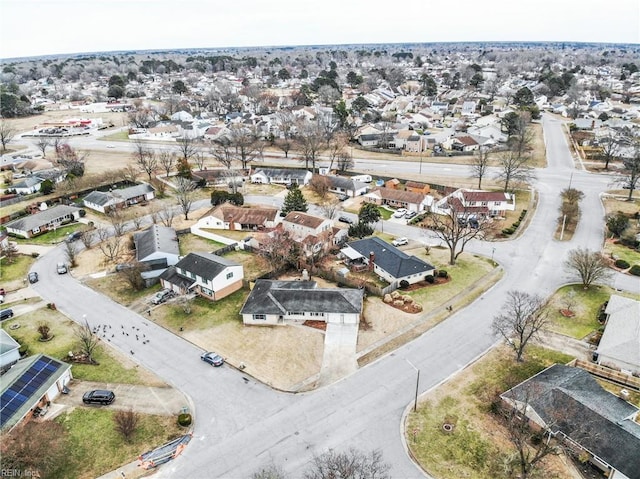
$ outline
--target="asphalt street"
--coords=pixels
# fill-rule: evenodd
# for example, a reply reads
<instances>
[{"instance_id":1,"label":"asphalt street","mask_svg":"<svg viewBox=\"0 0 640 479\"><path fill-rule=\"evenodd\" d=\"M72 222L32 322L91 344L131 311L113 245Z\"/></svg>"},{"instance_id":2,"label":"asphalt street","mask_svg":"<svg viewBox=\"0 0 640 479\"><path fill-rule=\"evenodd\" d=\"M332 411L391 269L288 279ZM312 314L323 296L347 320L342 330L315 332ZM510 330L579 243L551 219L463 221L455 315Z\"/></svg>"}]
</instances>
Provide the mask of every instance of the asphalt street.
<instances>
[{"instance_id":1,"label":"asphalt street","mask_svg":"<svg viewBox=\"0 0 640 479\"><path fill-rule=\"evenodd\" d=\"M603 236L603 212L599 196L612 179L575 169L559 122L545 117L543 121L549 167L538 172L532 187L538 192L538 206L525 233L516 240L492 243L478 241L468 244L468 251L494 257L505 270L504 277L471 306L459 311L417 339L335 383L312 392L292 395L272 390L229 367L210 368L199 360L200 349L156 325L152 318L140 316L82 285L68 275L55 275L55 263L65 255L61 246L40 258L33 267L40 273L41 281L32 287L48 302L55 302L59 309L76 321L84 318L97 324L110 323L114 329L134 329L144 333L151 341L143 346L129 336L117 335L108 342L189 396L195 417L194 439L179 458L161 467L155 476L161 478L245 478L270 463L280 466L292 477L299 477L313 456L331 448L342 450L353 447L363 450L380 449L386 462L392 465L390 473L394 478L417 478L426 476L409 458L402 438L402 418L412 404L416 388L417 368L420 372L419 393L429 390L486 352L498 341L490 332L490 322L510 289L520 289L547 295L569 280L562 265L568 251L579 246L600 248ZM560 242L553 239L560 201L559 194L570 183L585 193L581 223L572 241ZM402 224L384 222L385 231L426 242L422 231ZM638 290L638 284L615 276L612 281L618 288ZM468 168L451 166L448 176L468 176ZM416 163L397 163L398 172L417 168ZM443 167L424 163L421 168L426 180L433 168ZM368 161L374 171L379 163Z\"/></svg>"}]
</instances>

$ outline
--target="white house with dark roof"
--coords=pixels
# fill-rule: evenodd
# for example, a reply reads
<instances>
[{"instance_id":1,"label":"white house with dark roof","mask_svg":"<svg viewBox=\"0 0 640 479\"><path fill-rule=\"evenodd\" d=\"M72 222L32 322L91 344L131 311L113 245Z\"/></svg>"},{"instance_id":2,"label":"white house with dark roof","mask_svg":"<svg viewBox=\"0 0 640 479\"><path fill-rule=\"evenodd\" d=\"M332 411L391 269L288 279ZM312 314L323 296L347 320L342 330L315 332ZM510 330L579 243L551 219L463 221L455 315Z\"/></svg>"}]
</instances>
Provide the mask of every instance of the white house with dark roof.
<instances>
[{"instance_id":1,"label":"white house with dark roof","mask_svg":"<svg viewBox=\"0 0 640 479\"><path fill-rule=\"evenodd\" d=\"M157 277L167 268L176 264L179 260L180 255L178 238L174 228L154 224L145 230L133 235L136 253L136 261L145 265L148 269L141 272L141 276L146 281L150 281Z\"/></svg>"},{"instance_id":2,"label":"white house with dark roof","mask_svg":"<svg viewBox=\"0 0 640 479\"><path fill-rule=\"evenodd\" d=\"M318 288L314 281L289 281L257 280L240 312L245 325L281 325L293 322L302 322L308 320L324 321L328 323L349 324L359 324L362 313L364 291L360 289L338 288Z\"/></svg>"},{"instance_id":3,"label":"white house with dark roof","mask_svg":"<svg viewBox=\"0 0 640 479\"><path fill-rule=\"evenodd\" d=\"M451 208L466 216L471 215L476 215L480 217L493 216L503 216L506 211L514 211L516 206L514 194L497 191L492 191L465 189L459 189L439 200L434 206L433 211L438 214L448 215Z\"/></svg>"},{"instance_id":4,"label":"white house with dark roof","mask_svg":"<svg viewBox=\"0 0 640 479\"><path fill-rule=\"evenodd\" d=\"M163 287L181 294L194 293L214 301L221 299L242 288L244 275L243 266L236 262L211 253L193 252L183 258L173 266L168 268L160 276L160 281Z\"/></svg>"},{"instance_id":5,"label":"white house with dark roof","mask_svg":"<svg viewBox=\"0 0 640 479\"><path fill-rule=\"evenodd\" d=\"M501 395L502 400L528 419L533 426L542 430L546 434L564 443L578 453L583 452L590 462L614 479L640 479L640 425L637 421L639 409L623 399L603 389L588 372L579 368L555 364L528 379Z\"/></svg>"},{"instance_id":6,"label":"white house with dark roof","mask_svg":"<svg viewBox=\"0 0 640 479\"><path fill-rule=\"evenodd\" d=\"M358 181L346 176L330 175L325 176L329 182L329 191L343 195L346 195L350 197L356 197L364 194L369 190L370 184Z\"/></svg>"},{"instance_id":7,"label":"white house with dark roof","mask_svg":"<svg viewBox=\"0 0 640 479\"><path fill-rule=\"evenodd\" d=\"M0 373L3 373L20 359L19 348L20 350L20 344L11 337L4 329L0 329Z\"/></svg>"},{"instance_id":8,"label":"white house with dark roof","mask_svg":"<svg viewBox=\"0 0 640 479\"><path fill-rule=\"evenodd\" d=\"M429 209L433 199L431 196L416 192L384 187L378 187L364 195L365 201L372 202L378 205L385 205L397 208L405 208L410 211L421 212Z\"/></svg>"},{"instance_id":9,"label":"white house with dark roof","mask_svg":"<svg viewBox=\"0 0 640 479\"><path fill-rule=\"evenodd\" d=\"M5 433L24 421L32 417L36 408L45 408L48 402L53 401L57 398L72 379L71 365L42 354L38 354L21 360L14 364L12 368L3 375L0 390L1 394L0 401L0 430Z\"/></svg>"},{"instance_id":10,"label":"white house with dark roof","mask_svg":"<svg viewBox=\"0 0 640 479\"><path fill-rule=\"evenodd\" d=\"M122 208L140 203L144 203L151 200L155 197L155 189L149 184L143 183L141 184L106 192L97 191L93 191L83 198L83 203L87 208L104 213L116 208Z\"/></svg>"},{"instance_id":11,"label":"white house with dark roof","mask_svg":"<svg viewBox=\"0 0 640 479\"><path fill-rule=\"evenodd\" d=\"M73 206L61 205L57 205L34 214L17 219L5 224L6 231L10 234L24 238L30 238L55 229L65 224L79 220L81 213L81 209Z\"/></svg>"},{"instance_id":12,"label":"white house with dark roof","mask_svg":"<svg viewBox=\"0 0 640 479\"><path fill-rule=\"evenodd\" d=\"M312 173L308 170L288 168L257 168L250 176L252 183L265 184L278 184L289 185L296 184L302 186L307 185L310 181L312 177Z\"/></svg>"},{"instance_id":13,"label":"white house with dark roof","mask_svg":"<svg viewBox=\"0 0 640 479\"><path fill-rule=\"evenodd\" d=\"M249 230L250 231L274 228L278 224L280 219L277 208L259 205L248 205L236 206L227 202L216 206L205 213L194 226L199 229Z\"/></svg>"},{"instance_id":14,"label":"white house with dark roof","mask_svg":"<svg viewBox=\"0 0 640 479\"><path fill-rule=\"evenodd\" d=\"M640 301L612 294L604 311L607 317L605 329L596 351L598 364L630 372L640 376Z\"/></svg>"},{"instance_id":15,"label":"white house with dark roof","mask_svg":"<svg viewBox=\"0 0 640 479\"><path fill-rule=\"evenodd\" d=\"M348 265L364 265L390 284L398 288L403 280L411 284L425 280L425 276L434 275L435 267L416 257L407 254L390 244L377 237L370 237L348 243L340 252L345 259Z\"/></svg>"}]
</instances>

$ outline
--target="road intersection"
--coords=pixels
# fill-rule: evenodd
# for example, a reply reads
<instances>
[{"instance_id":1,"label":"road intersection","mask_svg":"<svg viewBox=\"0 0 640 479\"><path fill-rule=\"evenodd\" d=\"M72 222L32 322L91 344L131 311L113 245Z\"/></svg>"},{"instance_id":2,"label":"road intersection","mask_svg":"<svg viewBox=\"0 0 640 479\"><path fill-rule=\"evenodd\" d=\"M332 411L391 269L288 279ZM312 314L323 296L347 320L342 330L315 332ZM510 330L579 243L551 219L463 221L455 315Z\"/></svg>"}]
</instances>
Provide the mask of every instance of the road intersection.
<instances>
[{"instance_id":1,"label":"road intersection","mask_svg":"<svg viewBox=\"0 0 640 479\"><path fill-rule=\"evenodd\" d=\"M562 266L568 251L579 246L600 249L603 238L603 214L600 193L609 188L611 179L575 169L560 122L544 116L543 121L549 167L539 170L532 186L538 193L538 205L524 234L513 241L494 243L475 241L467 246L469 252L493 257L505 271L504 277L470 307L459 311L420 337L337 382L309 393L291 394L275 391L253 380L245 381L243 373L228 367L212 368L200 362L200 348L154 324L151 318L141 316L84 286L68 275L55 277L55 263L65 256L61 246L38 259L37 266L43 279L32 287L47 301L55 302L59 310L78 322L86 315L90 322L103 323L108 322L143 331L151 342L142 346L125 337L114 337L110 344L127 354L189 397L195 418L194 439L180 457L160 468L155 477L162 478L190 477L245 478L264 467L275 464L294 477L298 477L314 455L333 449L381 450L394 478L418 478L426 476L411 460L405 449L402 427L403 416L412 405L416 384L416 367L420 372L419 393L431 389L482 355L497 342L489 327L508 290L517 289L548 295L569 281ZM560 242L553 239L557 221L560 191L570 183L585 193L580 224L571 241ZM392 233L423 241L422 232L406 225L393 225ZM621 289L638 290L637 283L616 275L612 284ZM448 165L447 176L469 177L468 167ZM424 163L421 167L425 177L443 166ZM398 172L419 168L416 163L398 163Z\"/></svg>"}]
</instances>

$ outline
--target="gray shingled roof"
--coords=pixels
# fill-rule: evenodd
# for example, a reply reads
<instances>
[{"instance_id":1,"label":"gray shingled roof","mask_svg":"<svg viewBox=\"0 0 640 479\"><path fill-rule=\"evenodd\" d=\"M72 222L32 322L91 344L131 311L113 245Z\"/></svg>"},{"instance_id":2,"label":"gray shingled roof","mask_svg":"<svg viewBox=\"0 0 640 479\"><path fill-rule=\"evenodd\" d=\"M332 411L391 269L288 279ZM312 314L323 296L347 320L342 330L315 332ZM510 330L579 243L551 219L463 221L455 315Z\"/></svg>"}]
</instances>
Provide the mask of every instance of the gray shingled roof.
<instances>
[{"instance_id":1,"label":"gray shingled roof","mask_svg":"<svg viewBox=\"0 0 640 479\"><path fill-rule=\"evenodd\" d=\"M64 205L58 205L35 214L23 217L5 224L5 227L23 231L30 231L36 228L49 223L55 220L77 212L80 208Z\"/></svg>"},{"instance_id":2,"label":"gray shingled roof","mask_svg":"<svg viewBox=\"0 0 640 479\"><path fill-rule=\"evenodd\" d=\"M89 203L101 206L104 206L115 201L112 195L108 193L99 191L93 191L89 193L89 194L85 196L83 200L85 203Z\"/></svg>"},{"instance_id":3,"label":"gray shingled roof","mask_svg":"<svg viewBox=\"0 0 640 479\"><path fill-rule=\"evenodd\" d=\"M374 261L376 265L391 275L395 278L400 278L415 274L425 274L435 269L433 266L414 256L408 255L392 245L376 237L371 237L348 243L347 246L358 252L362 256L368 260L372 252L375 256Z\"/></svg>"},{"instance_id":4,"label":"gray shingled roof","mask_svg":"<svg viewBox=\"0 0 640 479\"><path fill-rule=\"evenodd\" d=\"M158 225L153 225L147 229L134 235L134 240L136 247L136 259L140 262L152 254L158 252L162 252L177 255L179 255L179 246L174 228Z\"/></svg>"},{"instance_id":5,"label":"gray shingled roof","mask_svg":"<svg viewBox=\"0 0 640 479\"><path fill-rule=\"evenodd\" d=\"M228 267L233 266L239 266L239 263L236 262L211 253L197 252L199 253L190 253L179 261L175 266L179 269L189 272L201 277L206 280L212 280Z\"/></svg>"},{"instance_id":6,"label":"gray shingled roof","mask_svg":"<svg viewBox=\"0 0 640 479\"><path fill-rule=\"evenodd\" d=\"M504 394L504 398L514 398L522 401L528 397L528 403L547 424L554 433L561 431L591 452L601 458L631 479L640 479L640 425L631 419L638 412L638 408L603 389L588 372L578 368L555 364Z\"/></svg>"},{"instance_id":7,"label":"gray shingled roof","mask_svg":"<svg viewBox=\"0 0 640 479\"><path fill-rule=\"evenodd\" d=\"M142 183L143 184L136 185L121 189L111 191L112 195L118 198L121 198L125 200L136 197L140 196L145 195L150 192L154 191L154 188L148 184Z\"/></svg>"},{"instance_id":8,"label":"gray shingled roof","mask_svg":"<svg viewBox=\"0 0 640 479\"><path fill-rule=\"evenodd\" d=\"M609 315L605 329L596 352L617 360L640 367L640 302L635 300L617 295L611 295L605 312Z\"/></svg>"},{"instance_id":9,"label":"gray shingled roof","mask_svg":"<svg viewBox=\"0 0 640 479\"><path fill-rule=\"evenodd\" d=\"M285 314L289 312L357 313L361 313L362 309L363 297L363 290L342 288L317 288L317 284L313 281L287 281L257 280L255 285L240 312L242 314Z\"/></svg>"},{"instance_id":10,"label":"gray shingled roof","mask_svg":"<svg viewBox=\"0 0 640 479\"><path fill-rule=\"evenodd\" d=\"M259 168L253 173L256 174L261 172L269 178L279 178L292 179L303 180L309 172L306 170L298 169L276 168Z\"/></svg>"}]
</instances>

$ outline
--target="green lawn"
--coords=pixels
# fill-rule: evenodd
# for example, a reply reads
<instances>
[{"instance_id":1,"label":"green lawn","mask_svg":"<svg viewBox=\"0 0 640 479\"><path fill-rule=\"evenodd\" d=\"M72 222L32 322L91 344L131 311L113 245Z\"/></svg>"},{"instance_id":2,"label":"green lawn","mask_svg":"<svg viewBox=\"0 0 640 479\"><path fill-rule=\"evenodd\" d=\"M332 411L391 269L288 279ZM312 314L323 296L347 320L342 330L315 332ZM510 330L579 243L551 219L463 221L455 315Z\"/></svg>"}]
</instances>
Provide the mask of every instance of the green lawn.
<instances>
[{"instance_id":1,"label":"green lawn","mask_svg":"<svg viewBox=\"0 0 640 479\"><path fill-rule=\"evenodd\" d=\"M581 285L570 285L561 288L554 293L549 302L551 310L550 321L547 329L578 339L583 339L601 326L597 320L600 306L607 300L614 291L610 288L602 286L595 286L585 291ZM562 316L559 309L567 309L568 301L572 303L571 310L576 315L570 318Z\"/></svg>"},{"instance_id":2,"label":"green lawn","mask_svg":"<svg viewBox=\"0 0 640 479\"><path fill-rule=\"evenodd\" d=\"M171 303L164 304L162 307L154 309L153 313L153 320L159 324L175 332L182 328L186 331L212 328L228 322L236 322L240 321L240 317L238 313L247 297L250 291L242 289L221 300L214 302L204 298L197 297L193 300L191 313L187 314L179 304Z\"/></svg>"},{"instance_id":3,"label":"green lawn","mask_svg":"<svg viewBox=\"0 0 640 479\"><path fill-rule=\"evenodd\" d=\"M10 265L5 258L0 259L0 279L3 283L7 283L18 280L24 279L35 260L36 259L29 255L18 255Z\"/></svg>"},{"instance_id":4,"label":"green lawn","mask_svg":"<svg viewBox=\"0 0 640 479\"><path fill-rule=\"evenodd\" d=\"M77 230L85 228L85 225L80 223L73 223L68 225L62 226L52 231L28 239L14 238L17 243L44 245L56 244L61 242L65 239L67 235Z\"/></svg>"},{"instance_id":5,"label":"green lawn","mask_svg":"<svg viewBox=\"0 0 640 479\"><path fill-rule=\"evenodd\" d=\"M635 264L640 264L640 251L632 249L623 245L619 244L615 244L610 242L605 242L604 252L613 257L627 261L631 266Z\"/></svg>"},{"instance_id":6,"label":"green lawn","mask_svg":"<svg viewBox=\"0 0 640 479\"><path fill-rule=\"evenodd\" d=\"M69 434L69 439L64 467L53 479L80 478L94 478L118 468L120 466L136 459L139 454L158 446L186 432L177 425L176 418L171 416L140 415L139 425L130 443L125 442L120 434L115 431L113 417L116 411L108 409L78 408L59 416L54 420L66 428Z\"/></svg>"},{"instance_id":7,"label":"green lawn","mask_svg":"<svg viewBox=\"0 0 640 479\"><path fill-rule=\"evenodd\" d=\"M501 438L500 428L490 412L491 403L497 394L503 392L554 363L567 363L571 357L541 348L529 347L526 351L524 363L515 362L512 352L501 347L493 351L430 393L426 401L419 404L418 411L409 415L405 431L408 446L420 465L433 476L442 479L457 479L461 477L476 479L513 477L505 472L502 466L512 452L504 443L497 442L495 438ZM453 433L447 434L441 429L444 422L456 425Z\"/></svg>"},{"instance_id":8,"label":"green lawn","mask_svg":"<svg viewBox=\"0 0 640 479\"><path fill-rule=\"evenodd\" d=\"M113 134L103 136L99 138L99 140L104 141L129 141L128 131L120 131L122 132L111 133Z\"/></svg>"},{"instance_id":9,"label":"green lawn","mask_svg":"<svg viewBox=\"0 0 640 479\"><path fill-rule=\"evenodd\" d=\"M389 220L391 217L393 213L394 212L384 207L379 206L378 208L377 208L380 213L382 219L385 220Z\"/></svg>"},{"instance_id":10,"label":"green lawn","mask_svg":"<svg viewBox=\"0 0 640 479\"><path fill-rule=\"evenodd\" d=\"M423 310L427 311L436 307L464 290L473 286L483 277L494 269L490 261L485 258L463 253L458 259L455 265L448 265L449 250L442 248L432 248L429 255L425 255L424 248L406 252L420 258L433 265L439 270L446 270L450 279L447 283L429 285L417 290L411 291L407 293L423 306Z\"/></svg>"},{"instance_id":11,"label":"green lawn","mask_svg":"<svg viewBox=\"0 0 640 479\"><path fill-rule=\"evenodd\" d=\"M151 295L161 289L159 284L139 291L134 291L126 280L117 274L110 274L104 277L90 279L86 280L86 284L93 289L111 298L115 301L125 306L130 306L135 302Z\"/></svg>"},{"instance_id":12,"label":"green lawn","mask_svg":"<svg viewBox=\"0 0 640 479\"><path fill-rule=\"evenodd\" d=\"M20 344L28 350L29 355L46 354L57 359L65 360L69 351L79 351L79 345L74 333L75 323L56 311L44 308L24 314L2 323L2 327ZM73 364L73 374L75 378L89 381L122 383L131 384L146 384L136 368L126 368L109 347L99 344L94 355L100 365ZM41 322L46 322L50 328L50 333L54 336L52 340L45 342L38 341L39 335L37 328ZM13 330L9 328L14 324L19 324L21 328Z\"/></svg>"}]
</instances>

